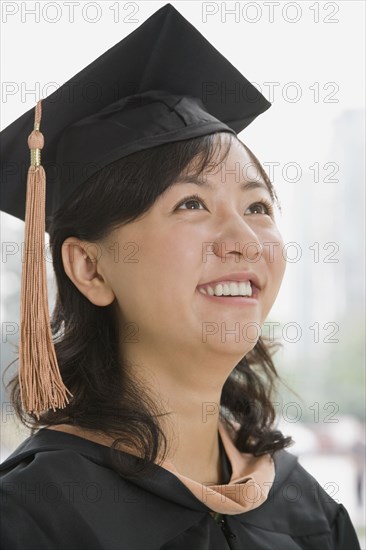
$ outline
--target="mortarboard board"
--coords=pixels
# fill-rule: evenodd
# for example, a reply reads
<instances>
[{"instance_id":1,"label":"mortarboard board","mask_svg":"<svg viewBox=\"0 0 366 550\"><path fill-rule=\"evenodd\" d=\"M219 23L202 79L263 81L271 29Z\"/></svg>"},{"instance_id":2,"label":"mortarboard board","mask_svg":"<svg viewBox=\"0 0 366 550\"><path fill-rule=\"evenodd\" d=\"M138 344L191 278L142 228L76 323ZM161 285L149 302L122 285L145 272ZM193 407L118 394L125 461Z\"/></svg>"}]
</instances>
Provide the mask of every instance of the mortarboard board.
<instances>
[{"instance_id":1,"label":"mortarboard board","mask_svg":"<svg viewBox=\"0 0 366 550\"><path fill-rule=\"evenodd\" d=\"M53 93L2 131L0 148L2 161L1 178L1 210L26 221L25 236L25 250L32 250L23 265L19 370L24 408L38 415L40 411L65 406L67 391L59 374L49 324L45 266L36 261L35 246L43 257L44 235L50 218L81 185L102 168L132 153L164 144L222 131L237 134L270 106L265 97L170 4L165 4L134 31L77 74ZM49 327L36 349L29 340L35 326ZM24 168L29 165L29 151L26 145L27 136L32 155L27 184ZM40 166L40 150L43 146L43 134L45 142Z\"/></svg>"}]
</instances>

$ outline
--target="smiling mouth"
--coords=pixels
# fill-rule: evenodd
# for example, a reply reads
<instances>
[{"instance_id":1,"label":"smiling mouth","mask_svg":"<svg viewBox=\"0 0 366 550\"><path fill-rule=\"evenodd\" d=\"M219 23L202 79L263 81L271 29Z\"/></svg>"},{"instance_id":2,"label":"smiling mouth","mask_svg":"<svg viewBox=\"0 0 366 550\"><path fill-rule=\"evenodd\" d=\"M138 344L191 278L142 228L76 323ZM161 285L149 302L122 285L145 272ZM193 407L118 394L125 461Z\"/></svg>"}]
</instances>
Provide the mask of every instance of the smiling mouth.
<instances>
[{"instance_id":1,"label":"smiling mouth","mask_svg":"<svg viewBox=\"0 0 366 550\"><path fill-rule=\"evenodd\" d=\"M200 293L210 298L224 299L251 300L258 298L259 289L250 281L240 282L228 281L226 282L201 286L196 288Z\"/></svg>"}]
</instances>

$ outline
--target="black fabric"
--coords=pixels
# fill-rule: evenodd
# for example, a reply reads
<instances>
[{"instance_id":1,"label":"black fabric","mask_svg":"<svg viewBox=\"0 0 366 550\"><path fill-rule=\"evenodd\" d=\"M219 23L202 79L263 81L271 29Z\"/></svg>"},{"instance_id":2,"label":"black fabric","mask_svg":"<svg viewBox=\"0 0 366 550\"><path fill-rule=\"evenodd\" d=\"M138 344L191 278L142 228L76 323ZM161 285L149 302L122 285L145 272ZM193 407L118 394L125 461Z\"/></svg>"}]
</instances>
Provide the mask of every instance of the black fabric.
<instances>
[{"instance_id":1,"label":"black fabric","mask_svg":"<svg viewBox=\"0 0 366 550\"><path fill-rule=\"evenodd\" d=\"M22 443L14 453L0 466L1 482L1 550L244 550L360 550L360 545L346 509L331 498L288 451L280 451L274 454L276 476L267 501L250 512L225 517L222 527L213 518L208 507L196 498L176 476L158 465L150 476L131 481L121 478L110 466L110 452L108 448L73 435L43 429ZM140 460L123 452L125 460Z\"/></svg>"},{"instance_id":2,"label":"black fabric","mask_svg":"<svg viewBox=\"0 0 366 550\"><path fill-rule=\"evenodd\" d=\"M271 105L240 72L205 39L203 35L169 3L157 11L135 30L68 81L42 102L41 130L45 138L42 160L47 176L46 207L46 228L48 229L50 215L61 206L72 193L103 167L134 152L160 145L221 131L239 133ZM25 211L26 175L29 164L28 136L33 129L34 109L31 109L1 132L1 210L24 220Z\"/></svg>"},{"instance_id":3,"label":"black fabric","mask_svg":"<svg viewBox=\"0 0 366 550\"><path fill-rule=\"evenodd\" d=\"M232 470L230 462L226 454L224 446L220 436L219 437L219 438L220 460L222 469L221 475L221 479L220 483L225 484L229 483L232 474Z\"/></svg>"}]
</instances>

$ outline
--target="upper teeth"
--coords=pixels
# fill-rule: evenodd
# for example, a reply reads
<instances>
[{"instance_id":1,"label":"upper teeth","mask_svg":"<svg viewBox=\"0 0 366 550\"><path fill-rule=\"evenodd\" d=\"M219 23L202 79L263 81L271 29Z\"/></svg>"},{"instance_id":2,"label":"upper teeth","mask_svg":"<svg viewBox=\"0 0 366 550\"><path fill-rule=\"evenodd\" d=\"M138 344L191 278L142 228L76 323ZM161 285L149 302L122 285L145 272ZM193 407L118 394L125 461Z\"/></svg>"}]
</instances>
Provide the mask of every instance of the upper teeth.
<instances>
[{"instance_id":1,"label":"upper teeth","mask_svg":"<svg viewBox=\"0 0 366 550\"><path fill-rule=\"evenodd\" d=\"M238 282L218 283L214 286L206 285L204 289L202 286L199 290L201 293L206 294L218 296L252 296L252 289L251 284L248 280L248 282Z\"/></svg>"}]
</instances>

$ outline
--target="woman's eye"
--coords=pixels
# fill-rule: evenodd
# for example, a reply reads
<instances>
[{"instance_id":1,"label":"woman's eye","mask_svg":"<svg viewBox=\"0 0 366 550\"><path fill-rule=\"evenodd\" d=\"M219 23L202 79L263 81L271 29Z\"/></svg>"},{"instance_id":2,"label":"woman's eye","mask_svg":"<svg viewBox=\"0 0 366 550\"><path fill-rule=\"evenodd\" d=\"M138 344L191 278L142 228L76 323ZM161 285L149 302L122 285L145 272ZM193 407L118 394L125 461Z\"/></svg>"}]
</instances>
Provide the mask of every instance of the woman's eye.
<instances>
[{"instance_id":1,"label":"woman's eye","mask_svg":"<svg viewBox=\"0 0 366 550\"><path fill-rule=\"evenodd\" d=\"M202 204L205 209L205 205L204 201L197 196L189 196L191 197L187 197L180 202L175 208L176 210L180 209L184 205L188 205L188 207L183 209L195 210L200 209L193 206L196 205Z\"/></svg>"},{"instance_id":2,"label":"woman's eye","mask_svg":"<svg viewBox=\"0 0 366 550\"><path fill-rule=\"evenodd\" d=\"M208 209L207 208L204 201L197 195L185 197L174 209L175 210L183 209L190 210L200 210L200 204L204 209ZM272 216L274 212L273 207L271 203L265 200L258 202L253 204L247 209L253 211L249 213L253 213Z\"/></svg>"},{"instance_id":3,"label":"woman's eye","mask_svg":"<svg viewBox=\"0 0 366 550\"><path fill-rule=\"evenodd\" d=\"M248 210L255 209L260 214L269 215L270 217L273 213L273 209L272 205L269 202L265 201L261 201L263 202L258 202L251 205L248 209Z\"/></svg>"}]
</instances>

